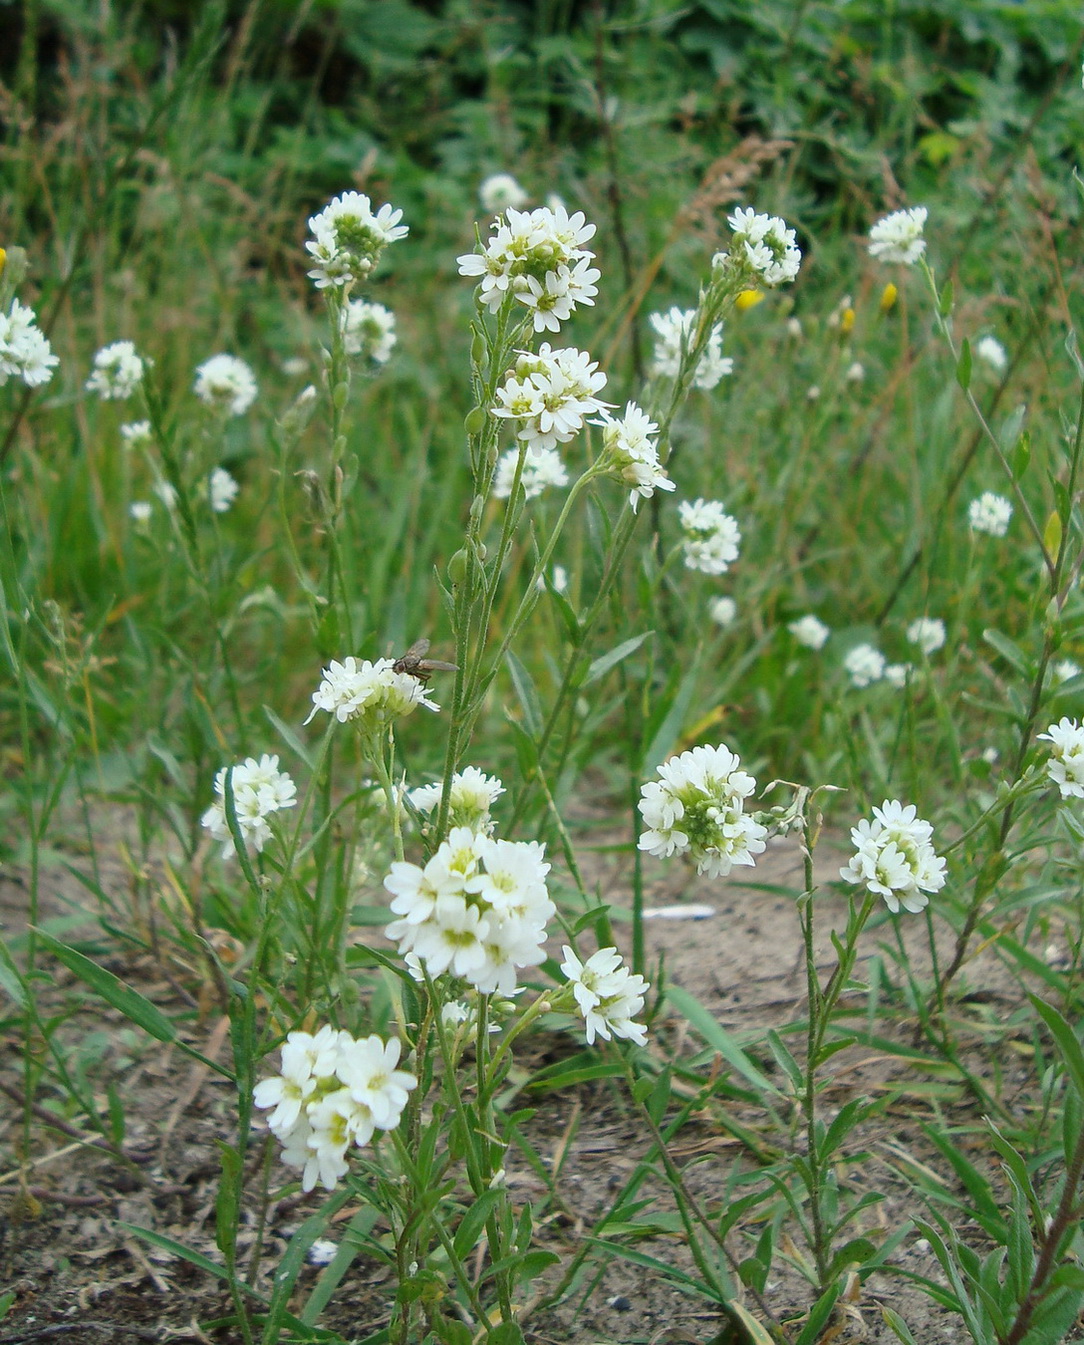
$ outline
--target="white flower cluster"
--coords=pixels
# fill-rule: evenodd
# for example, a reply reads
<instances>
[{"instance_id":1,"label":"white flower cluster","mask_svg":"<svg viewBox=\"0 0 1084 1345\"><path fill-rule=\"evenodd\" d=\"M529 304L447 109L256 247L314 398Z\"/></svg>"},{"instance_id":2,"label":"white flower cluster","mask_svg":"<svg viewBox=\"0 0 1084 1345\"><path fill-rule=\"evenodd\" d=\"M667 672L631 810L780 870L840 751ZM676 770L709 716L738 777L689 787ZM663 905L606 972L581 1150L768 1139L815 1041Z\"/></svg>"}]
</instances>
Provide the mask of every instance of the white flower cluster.
<instances>
[{"instance_id":1,"label":"white flower cluster","mask_svg":"<svg viewBox=\"0 0 1084 1345\"><path fill-rule=\"evenodd\" d=\"M507 173L496 173L483 180L478 189L480 202L484 210L491 213L501 211L510 208L517 209L525 205L529 198L527 193L513 176Z\"/></svg>"},{"instance_id":2,"label":"white flower cluster","mask_svg":"<svg viewBox=\"0 0 1084 1345\"><path fill-rule=\"evenodd\" d=\"M143 378L144 364L131 341L122 340L113 343L99 350L94 357L94 368L85 385L86 390L97 394L104 400L121 400L130 397L138 387Z\"/></svg>"},{"instance_id":3,"label":"white flower cluster","mask_svg":"<svg viewBox=\"0 0 1084 1345\"><path fill-rule=\"evenodd\" d=\"M1013 511L1013 506L1009 500L992 492L985 492L970 503L968 514L970 528L974 531L997 537L1005 537Z\"/></svg>"},{"instance_id":4,"label":"white flower cluster","mask_svg":"<svg viewBox=\"0 0 1084 1345\"><path fill-rule=\"evenodd\" d=\"M407 714L420 705L437 712L440 707L426 696L424 682L408 673L395 671L394 660L382 658L373 662L348 656L341 663L333 660L328 668L323 670L323 679L312 697L314 708L304 723L308 724L320 709L334 715L339 722L358 721L363 729L375 729Z\"/></svg>"},{"instance_id":5,"label":"white flower cluster","mask_svg":"<svg viewBox=\"0 0 1084 1345\"><path fill-rule=\"evenodd\" d=\"M1084 727L1079 726L1075 720L1064 717L1056 724L1051 724L1046 733L1037 736L1053 743L1047 769L1050 777L1058 786L1062 797L1084 797Z\"/></svg>"},{"instance_id":6,"label":"white flower cluster","mask_svg":"<svg viewBox=\"0 0 1084 1345\"><path fill-rule=\"evenodd\" d=\"M601 419L590 423L603 428L603 445L600 463L616 479L631 487L629 502L635 513L640 498L650 498L656 489L673 492L675 485L667 476L659 460L656 441L652 436L657 434L659 428L640 407L630 401L626 406L623 418L616 418L603 409Z\"/></svg>"},{"instance_id":7,"label":"white flower cluster","mask_svg":"<svg viewBox=\"0 0 1084 1345\"><path fill-rule=\"evenodd\" d=\"M59 363L48 340L36 325L36 316L32 309L13 299L8 314L0 313L0 387L11 378L21 379L28 387L42 386L51 380L53 368Z\"/></svg>"},{"instance_id":8,"label":"white flower cluster","mask_svg":"<svg viewBox=\"0 0 1084 1345\"><path fill-rule=\"evenodd\" d=\"M132 449L146 445L151 443L153 437L151 424L149 420L125 423L118 428L124 448Z\"/></svg>"},{"instance_id":9,"label":"white flower cluster","mask_svg":"<svg viewBox=\"0 0 1084 1345\"><path fill-rule=\"evenodd\" d=\"M382 304L360 300L351 300L342 310L341 321L344 348L347 354L381 364L387 363L397 342L395 315Z\"/></svg>"},{"instance_id":10,"label":"white flower cluster","mask_svg":"<svg viewBox=\"0 0 1084 1345\"><path fill-rule=\"evenodd\" d=\"M869 643L863 643L852 648L843 660L843 666L855 688L864 688L879 680L885 675L886 661L882 653Z\"/></svg>"},{"instance_id":11,"label":"white flower cluster","mask_svg":"<svg viewBox=\"0 0 1084 1345\"><path fill-rule=\"evenodd\" d=\"M826 642L830 634L830 628L813 614L808 614L788 624L788 630L798 643L813 650L820 650Z\"/></svg>"},{"instance_id":12,"label":"white flower cluster","mask_svg":"<svg viewBox=\"0 0 1084 1345\"><path fill-rule=\"evenodd\" d=\"M581 211L570 216L563 206L552 209L544 206L527 213L510 207L494 221L489 239L483 250L458 257L459 274L479 278L479 300L495 314L509 293L532 312L534 330L557 332L579 304L593 305L600 272L591 266L594 254L583 246L595 233L595 225L587 224Z\"/></svg>"},{"instance_id":13,"label":"white flower cluster","mask_svg":"<svg viewBox=\"0 0 1084 1345\"><path fill-rule=\"evenodd\" d=\"M915 207L895 212L879 220L872 226L869 236L869 252L872 257L888 262L909 265L914 264L924 252L926 244L922 234L928 211L925 207Z\"/></svg>"},{"instance_id":14,"label":"white flower cluster","mask_svg":"<svg viewBox=\"0 0 1084 1345\"><path fill-rule=\"evenodd\" d=\"M232 767L232 785L237 822L246 845L260 852L272 834L267 818L277 811L296 806L296 787L289 774L278 769L279 756L265 754L257 761L252 757ZM216 800L202 817L202 825L210 831L213 839L223 844L222 856L227 859L236 852L226 813L226 779L230 768L224 767L217 772L214 783Z\"/></svg>"},{"instance_id":15,"label":"white flower cluster","mask_svg":"<svg viewBox=\"0 0 1084 1345\"><path fill-rule=\"evenodd\" d=\"M1082 671L1080 666L1074 660L1066 658L1053 663L1050 670L1051 681L1055 686L1060 685L1079 675Z\"/></svg>"},{"instance_id":16,"label":"white flower cluster","mask_svg":"<svg viewBox=\"0 0 1084 1345\"><path fill-rule=\"evenodd\" d=\"M915 620L907 628L906 637L909 642L918 646L924 655L929 656L945 645L946 631L944 623L941 619L923 617Z\"/></svg>"},{"instance_id":17,"label":"white flower cluster","mask_svg":"<svg viewBox=\"0 0 1084 1345\"><path fill-rule=\"evenodd\" d=\"M710 618L725 630L735 622L738 612L737 602L731 596L717 596L708 601L708 610Z\"/></svg>"},{"instance_id":18,"label":"white flower cluster","mask_svg":"<svg viewBox=\"0 0 1084 1345\"><path fill-rule=\"evenodd\" d=\"M975 356L997 373L1003 372L1007 366L1008 360L1007 352L1001 342L991 335L985 335L976 342L974 350Z\"/></svg>"},{"instance_id":19,"label":"white flower cluster","mask_svg":"<svg viewBox=\"0 0 1084 1345\"><path fill-rule=\"evenodd\" d=\"M223 513L229 510L239 490L238 481L223 467L216 467L210 473L207 484L208 501L212 510L217 513Z\"/></svg>"},{"instance_id":20,"label":"white flower cluster","mask_svg":"<svg viewBox=\"0 0 1084 1345\"><path fill-rule=\"evenodd\" d=\"M521 422L516 436L527 443L529 451L533 453L570 441L582 427L587 416L610 406L595 395L606 385L607 378L587 352L570 347L553 351L546 341L536 354L528 351L522 352L496 393L499 404L492 409L492 415Z\"/></svg>"},{"instance_id":21,"label":"white flower cluster","mask_svg":"<svg viewBox=\"0 0 1084 1345\"><path fill-rule=\"evenodd\" d=\"M751 208L738 208L727 220L735 235L735 252L745 269L751 272L758 282L771 287L792 281L797 276L801 262L801 253L796 244L795 232L780 218L758 213ZM713 266L721 266L736 255L720 253L713 258Z\"/></svg>"},{"instance_id":22,"label":"white flower cluster","mask_svg":"<svg viewBox=\"0 0 1084 1345\"><path fill-rule=\"evenodd\" d=\"M397 1069L401 1048L398 1039L385 1042L375 1034L361 1040L326 1025L313 1035L300 1031L291 1032L282 1048L280 1073L257 1084L253 1092L256 1106L271 1109L267 1125L283 1145L282 1162L303 1171L301 1189L311 1191L318 1181L330 1191L349 1170L345 1155L351 1144L361 1148L369 1142L376 1130L389 1131L396 1127L417 1080L413 1074Z\"/></svg>"},{"instance_id":23,"label":"white flower cluster","mask_svg":"<svg viewBox=\"0 0 1084 1345\"><path fill-rule=\"evenodd\" d=\"M527 454L520 476L520 482L527 500L535 498L549 487L565 487L568 483L569 477L559 453L553 448L536 450ZM519 449L510 449L498 460L492 495L498 499L507 499L511 494L516 468L519 458Z\"/></svg>"},{"instance_id":24,"label":"white flower cluster","mask_svg":"<svg viewBox=\"0 0 1084 1345\"><path fill-rule=\"evenodd\" d=\"M723 504L717 501L706 501L701 498L693 502L684 501L678 506L686 568L713 575L724 573L738 556L741 534L735 519L726 514Z\"/></svg>"},{"instance_id":25,"label":"white flower cluster","mask_svg":"<svg viewBox=\"0 0 1084 1345\"><path fill-rule=\"evenodd\" d=\"M658 312L651 314L649 320L656 333L656 338L650 375L675 378L679 373L683 351L687 349L694 330L697 309L682 310L675 306L665 313ZM722 324L716 324L698 361L692 381L694 387L706 390L713 388L733 370L733 360L721 354Z\"/></svg>"},{"instance_id":26,"label":"white flower cluster","mask_svg":"<svg viewBox=\"0 0 1084 1345\"><path fill-rule=\"evenodd\" d=\"M895 800L886 800L880 808L874 808L873 821L863 819L850 833L857 852L839 874L848 883L863 884L869 892L883 896L890 910L895 913L902 908L912 913L920 911L928 905L928 895L944 887L946 862L936 854L931 843L932 824L918 818L914 804L905 806Z\"/></svg>"},{"instance_id":27,"label":"white flower cluster","mask_svg":"<svg viewBox=\"0 0 1084 1345\"><path fill-rule=\"evenodd\" d=\"M697 863L697 872L713 878L726 875L736 865L754 865L754 856L765 850L766 828L744 812L744 802L756 789L756 779L740 768L740 758L725 746L699 746L669 759L658 767L659 780L643 784L638 808L648 829L639 837L638 848L663 859L676 853L686 854Z\"/></svg>"},{"instance_id":28,"label":"white flower cluster","mask_svg":"<svg viewBox=\"0 0 1084 1345\"><path fill-rule=\"evenodd\" d=\"M476 832L489 834L493 826L490 811L497 798L506 791L499 778L487 775L476 767L469 766L453 774L449 794L449 820L452 827L467 827ZM442 787L440 782L415 788L410 791L408 797L411 805L419 812L429 816L440 802Z\"/></svg>"},{"instance_id":29,"label":"white flower cluster","mask_svg":"<svg viewBox=\"0 0 1084 1345\"><path fill-rule=\"evenodd\" d=\"M619 953L612 947L601 949L582 962L567 944L563 949L565 960L560 968L570 982L577 1005L585 1020L587 1043L593 1045L596 1035L607 1041L618 1038L635 1041L639 1046L646 1043L646 1028L632 1019L641 1011L650 985L642 976L632 973L623 963Z\"/></svg>"},{"instance_id":30,"label":"white flower cluster","mask_svg":"<svg viewBox=\"0 0 1084 1345\"><path fill-rule=\"evenodd\" d=\"M304 245L316 264L308 273L318 289L347 285L368 275L387 245L406 236L409 227L400 224L402 211L384 203L374 214L369 196L351 190L335 198L320 212L308 220L313 238Z\"/></svg>"},{"instance_id":31,"label":"white flower cluster","mask_svg":"<svg viewBox=\"0 0 1084 1345\"><path fill-rule=\"evenodd\" d=\"M467 826L455 827L423 868L403 860L394 863L383 884L393 895L391 909L398 917L385 931L404 955L413 954L434 977L447 972L468 981L483 993L511 994L516 987L516 967L537 966L543 961L547 922L557 910L548 895L545 880L551 866L545 862L542 843L496 840Z\"/></svg>"},{"instance_id":32,"label":"white flower cluster","mask_svg":"<svg viewBox=\"0 0 1084 1345\"><path fill-rule=\"evenodd\" d=\"M223 409L231 416L241 415L249 409L257 395L257 382L250 366L239 358L223 353L211 357L197 368L194 386L195 395L206 405Z\"/></svg>"}]
</instances>

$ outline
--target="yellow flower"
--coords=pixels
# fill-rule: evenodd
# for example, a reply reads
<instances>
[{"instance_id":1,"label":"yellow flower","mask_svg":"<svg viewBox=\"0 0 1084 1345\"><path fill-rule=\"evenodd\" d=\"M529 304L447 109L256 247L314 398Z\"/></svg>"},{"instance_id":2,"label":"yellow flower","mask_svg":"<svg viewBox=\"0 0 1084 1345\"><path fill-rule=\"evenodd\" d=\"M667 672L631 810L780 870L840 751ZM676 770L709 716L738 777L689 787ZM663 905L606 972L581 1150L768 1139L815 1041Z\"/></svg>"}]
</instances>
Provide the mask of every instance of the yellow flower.
<instances>
[{"instance_id":1,"label":"yellow flower","mask_svg":"<svg viewBox=\"0 0 1084 1345\"><path fill-rule=\"evenodd\" d=\"M736 302L736 308L740 311L745 311L754 307L762 301L764 297L763 292L758 290L744 290L737 295Z\"/></svg>"},{"instance_id":2,"label":"yellow flower","mask_svg":"<svg viewBox=\"0 0 1084 1345\"><path fill-rule=\"evenodd\" d=\"M890 282L884 286L879 306L882 313L887 313L894 307L897 300L898 292L896 285Z\"/></svg>"},{"instance_id":3,"label":"yellow flower","mask_svg":"<svg viewBox=\"0 0 1084 1345\"><path fill-rule=\"evenodd\" d=\"M6 264L7 254L4 248L0 247L0 275L2 275Z\"/></svg>"},{"instance_id":4,"label":"yellow flower","mask_svg":"<svg viewBox=\"0 0 1084 1345\"><path fill-rule=\"evenodd\" d=\"M841 333L846 334L850 333L854 326L856 314L854 308L848 306L843 311L840 317L840 329Z\"/></svg>"}]
</instances>

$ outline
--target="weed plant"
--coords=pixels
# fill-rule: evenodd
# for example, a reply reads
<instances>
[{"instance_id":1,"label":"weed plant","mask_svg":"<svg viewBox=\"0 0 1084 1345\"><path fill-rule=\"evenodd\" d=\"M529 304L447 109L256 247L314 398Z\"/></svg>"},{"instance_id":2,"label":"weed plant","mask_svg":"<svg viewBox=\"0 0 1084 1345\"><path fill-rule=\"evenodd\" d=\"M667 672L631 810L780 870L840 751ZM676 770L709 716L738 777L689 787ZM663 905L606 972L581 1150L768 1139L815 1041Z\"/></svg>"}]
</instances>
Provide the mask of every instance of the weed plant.
<instances>
[{"instance_id":1,"label":"weed plant","mask_svg":"<svg viewBox=\"0 0 1084 1345\"><path fill-rule=\"evenodd\" d=\"M259 182L274 93L297 89L243 21L231 31L211 5L145 91L118 88L146 40L137 16L70 37L75 60L54 140L26 126L39 78L29 17L12 81L11 200L0 292L0 456L5 862L23 883L27 920L0 953L5 1032L21 1045L18 1074L0 1081L21 1112L8 1173L19 1219L40 1214L33 1179L61 1133L104 1150L134 1174L120 1072L68 1051L60 969L140 1030L226 1080L236 1097L236 1128L220 1135L213 1233L182 1240L139 1225L126 1231L221 1283L228 1307L214 1326L245 1342L345 1340L322 1321L359 1256L389 1268L386 1310L357 1339L516 1345L546 1310L586 1301L607 1265L622 1258L710 1307L718 1339L812 1345L873 1302L902 1342L918 1339L890 1291L920 1291L980 1345L1051 1345L1079 1329L1084 1062L1079 1036L1084 773L1083 366L1076 341L1080 196L1062 152L1066 116L1084 116L1078 62L1057 7L1013 39L988 6L968 40L1031 53L1044 78L1005 97L1011 153L957 119L922 131L902 110L919 65L901 58L885 142L919 147L908 191L858 173L848 200L832 204L827 161L872 163L871 128L833 104L833 128L808 133L823 105L794 73L830 42L826 8L698 6L580 30L541 6L535 41L488 53L488 107L524 95L483 134L461 99L459 136L425 145L402 129L415 89L366 124L402 131L395 153L334 134L330 110L309 100L277 177ZM709 886L744 874L756 901L759 865L775 840L801 849L805 879L790 895L804 993L793 1015L735 1034L647 953L645 883L684 864ZM607 93L622 42L651 52L661 33L725 72L735 22L757 129L704 164L702 139L651 128L652 172L622 168L628 130ZM528 1098L620 1079L642 1146L593 1226L558 1254L548 1231L565 1200L535 1141ZM921 1123L926 1155L892 1145L893 1169L913 1190L913 1217L887 1232L860 1170L876 1127L906 1106ZM422 64L471 19L389 3L378 55ZM837 1103L842 1052L869 1049L928 1081L921 1107L898 1081ZM589 121L600 141L553 183L518 150L545 120L572 146ZM695 1124L735 1138L741 1158L684 1163L677 1142ZM972 971L993 961L1014 995L1004 1022L976 1011ZM282 1255L270 1251L270 1213L294 1196L305 1214ZM187 1009L167 1011L132 971L136 956L161 969ZM554 1032L586 1039L571 1059L538 1067L532 1043ZM644 187L679 148L704 172L678 199L679 174ZM621 879L605 889L585 862L600 845L622 857ZM350 47L379 20L343 5L339 38ZM886 25L882 56L914 52L915 27ZM61 912L51 890L61 862L85 897ZM940 1269L919 1275L901 1252L921 1235ZM958 95L989 121L988 69ZM513 1164L532 1170L542 1194L525 1200L508 1181ZM228 1063L209 1044L208 1015L226 1024ZM999 1055L1009 1047L1029 1063L1010 1085ZM945 160L981 182L970 203ZM849 5L850 32L869 34L870 13ZM325 1263L314 1286L300 1274L314 1251Z\"/></svg>"}]
</instances>

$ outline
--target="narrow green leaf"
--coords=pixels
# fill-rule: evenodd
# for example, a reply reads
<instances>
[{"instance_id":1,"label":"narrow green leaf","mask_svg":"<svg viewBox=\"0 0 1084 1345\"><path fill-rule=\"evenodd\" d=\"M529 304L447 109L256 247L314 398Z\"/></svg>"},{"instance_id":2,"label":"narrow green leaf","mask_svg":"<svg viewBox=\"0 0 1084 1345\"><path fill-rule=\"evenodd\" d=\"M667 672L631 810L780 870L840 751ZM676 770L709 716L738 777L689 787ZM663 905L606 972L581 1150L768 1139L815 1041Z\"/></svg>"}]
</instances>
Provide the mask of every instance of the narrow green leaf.
<instances>
[{"instance_id":1,"label":"narrow green leaf","mask_svg":"<svg viewBox=\"0 0 1084 1345\"><path fill-rule=\"evenodd\" d=\"M772 1337L762 1323L757 1320L744 1306L735 1301L725 1305L724 1310L730 1317L736 1321L744 1335L748 1345L774 1345Z\"/></svg>"},{"instance_id":2,"label":"narrow green leaf","mask_svg":"<svg viewBox=\"0 0 1084 1345\"><path fill-rule=\"evenodd\" d=\"M461 1221L453 1239L453 1247L460 1260L467 1258L475 1249L480 1239L487 1220L497 1205L506 1198L506 1193L499 1188L482 1192L466 1212Z\"/></svg>"},{"instance_id":3,"label":"narrow green leaf","mask_svg":"<svg viewBox=\"0 0 1084 1345\"><path fill-rule=\"evenodd\" d=\"M957 382L963 390L967 391L970 385L972 366L972 355L969 341L965 338L962 342L955 373Z\"/></svg>"},{"instance_id":4,"label":"narrow green leaf","mask_svg":"<svg viewBox=\"0 0 1084 1345\"><path fill-rule=\"evenodd\" d=\"M802 1330L795 1341L795 1345L813 1345L820 1337L831 1315L840 1293L840 1284L834 1284L820 1297L814 1305Z\"/></svg>"},{"instance_id":5,"label":"narrow green leaf","mask_svg":"<svg viewBox=\"0 0 1084 1345\"><path fill-rule=\"evenodd\" d=\"M304 743L295 729L282 720L269 705L263 705L263 711L266 717L283 741L311 772L315 769L315 759L308 746Z\"/></svg>"},{"instance_id":6,"label":"narrow green leaf","mask_svg":"<svg viewBox=\"0 0 1084 1345\"><path fill-rule=\"evenodd\" d=\"M1084 1100L1084 1053L1073 1029L1059 1011L1051 1005L1033 995L1029 995L1030 1002L1046 1023L1053 1036L1060 1055L1079 1098Z\"/></svg>"},{"instance_id":7,"label":"narrow green leaf","mask_svg":"<svg viewBox=\"0 0 1084 1345\"><path fill-rule=\"evenodd\" d=\"M163 1249L219 1279L228 1280L229 1274L226 1267L213 1261L201 1253L155 1231L121 1221L114 1225L131 1233L149 1243ZM242 1282L238 1281L239 1287L249 1296L261 1304L267 1302L262 1295Z\"/></svg>"},{"instance_id":8,"label":"narrow green leaf","mask_svg":"<svg viewBox=\"0 0 1084 1345\"><path fill-rule=\"evenodd\" d=\"M648 631L624 641L608 653L591 662L582 685L587 686L603 677L607 672L638 649L654 632Z\"/></svg>"},{"instance_id":9,"label":"narrow green leaf","mask_svg":"<svg viewBox=\"0 0 1084 1345\"><path fill-rule=\"evenodd\" d=\"M983 639L999 653L1021 677L1030 678L1031 674L1031 669L1029 661L1021 649L1010 639L999 631L988 627L983 632Z\"/></svg>"},{"instance_id":10,"label":"narrow green leaf","mask_svg":"<svg viewBox=\"0 0 1084 1345\"><path fill-rule=\"evenodd\" d=\"M61 943L43 930L38 930L40 944L104 1000L157 1040L174 1044L178 1049L232 1081L236 1078L230 1070L206 1057L179 1038L176 1028L161 1010L137 991L103 968L72 948Z\"/></svg>"},{"instance_id":11,"label":"narrow green leaf","mask_svg":"<svg viewBox=\"0 0 1084 1345\"><path fill-rule=\"evenodd\" d=\"M881 1308L882 1316L885 1322L901 1342L905 1345L917 1345L915 1338L904 1320L892 1309L882 1305Z\"/></svg>"},{"instance_id":12,"label":"narrow green leaf","mask_svg":"<svg viewBox=\"0 0 1084 1345\"><path fill-rule=\"evenodd\" d=\"M538 741L543 729L544 719L538 694L530 675L515 654L510 649L506 654L506 660L509 671L523 714L523 724L532 739Z\"/></svg>"},{"instance_id":13,"label":"narrow green leaf","mask_svg":"<svg viewBox=\"0 0 1084 1345\"><path fill-rule=\"evenodd\" d=\"M672 985L667 987L665 997L679 1013L683 1015L704 1041L745 1078L757 1088L779 1096L779 1089L766 1078L714 1017L688 991Z\"/></svg>"},{"instance_id":14,"label":"narrow green leaf","mask_svg":"<svg viewBox=\"0 0 1084 1345\"><path fill-rule=\"evenodd\" d=\"M1011 453L1010 464L1013 480L1018 481L1024 476L1030 464L1031 458L1031 444L1030 435L1025 432L1020 435Z\"/></svg>"}]
</instances>

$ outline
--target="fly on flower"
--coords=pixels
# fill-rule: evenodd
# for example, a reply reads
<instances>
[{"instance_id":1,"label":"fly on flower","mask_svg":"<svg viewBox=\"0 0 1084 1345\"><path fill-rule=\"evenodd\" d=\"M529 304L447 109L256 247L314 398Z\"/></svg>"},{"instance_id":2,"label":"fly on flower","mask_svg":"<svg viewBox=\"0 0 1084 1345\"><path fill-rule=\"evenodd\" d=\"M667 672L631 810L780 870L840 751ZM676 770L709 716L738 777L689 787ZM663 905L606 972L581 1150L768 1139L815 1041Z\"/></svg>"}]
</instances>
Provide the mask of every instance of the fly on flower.
<instances>
[{"instance_id":1,"label":"fly on flower","mask_svg":"<svg viewBox=\"0 0 1084 1345\"><path fill-rule=\"evenodd\" d=\"M393 665L393 672L412 676L425 685L433 672L449 672L458 670L458 665L440 660L431 660L425 657L430 647L430 640L423 637L413 643L403 655L396 659Z\"/></svg>"}]
</instances>

